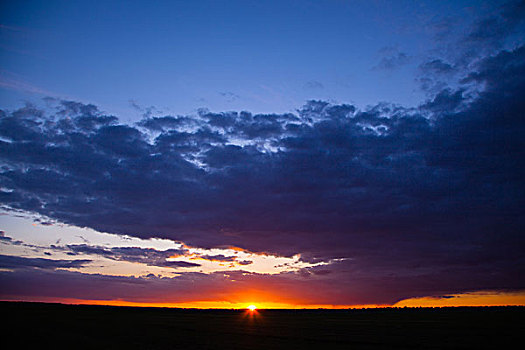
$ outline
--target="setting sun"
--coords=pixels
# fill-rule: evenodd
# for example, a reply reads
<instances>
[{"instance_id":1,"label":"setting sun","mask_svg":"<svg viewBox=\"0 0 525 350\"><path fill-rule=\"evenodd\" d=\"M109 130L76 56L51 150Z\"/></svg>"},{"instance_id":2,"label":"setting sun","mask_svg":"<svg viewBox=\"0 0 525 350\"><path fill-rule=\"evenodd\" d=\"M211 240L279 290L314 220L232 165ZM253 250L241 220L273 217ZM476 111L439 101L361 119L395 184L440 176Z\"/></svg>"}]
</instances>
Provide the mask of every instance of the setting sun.
<instances>
[{"instance_id":1,"label":"setting sun","mask_svg":"<svg viewBox=\"0 0 525 350\"><path fill-rule=\"evenodd\" d=\"M246 308L249 309L250 311L254 311L258 308L254 305L250 305Z\"/></svg>"}]
</instances>

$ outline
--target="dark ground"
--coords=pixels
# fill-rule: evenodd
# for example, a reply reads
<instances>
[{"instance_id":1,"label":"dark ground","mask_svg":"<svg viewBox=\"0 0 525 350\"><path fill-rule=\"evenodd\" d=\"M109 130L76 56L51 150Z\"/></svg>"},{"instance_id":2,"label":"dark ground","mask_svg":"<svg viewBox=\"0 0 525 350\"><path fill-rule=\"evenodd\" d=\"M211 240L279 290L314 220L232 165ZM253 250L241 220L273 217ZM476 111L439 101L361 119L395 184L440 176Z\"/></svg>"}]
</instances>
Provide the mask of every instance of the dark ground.
<instances>
[{"instance_id":1,"label":"dark ground","mask_svg":"<svg viewBox=\"0 0 525 350\"><path fill-rule=\"evenodd\" d=\"M205 310L87 306L34 303L0 302L0 308L3 322L2 333L2 349L57 348L80 349L295 349L467 349L491 348L496 349L523 348L525 337L525 307L450 308L341 310L260 310L251 318L246 311L232 310ZM9 339L15 340L15 345L10 345Z\"/></svg>"}]
</instances>

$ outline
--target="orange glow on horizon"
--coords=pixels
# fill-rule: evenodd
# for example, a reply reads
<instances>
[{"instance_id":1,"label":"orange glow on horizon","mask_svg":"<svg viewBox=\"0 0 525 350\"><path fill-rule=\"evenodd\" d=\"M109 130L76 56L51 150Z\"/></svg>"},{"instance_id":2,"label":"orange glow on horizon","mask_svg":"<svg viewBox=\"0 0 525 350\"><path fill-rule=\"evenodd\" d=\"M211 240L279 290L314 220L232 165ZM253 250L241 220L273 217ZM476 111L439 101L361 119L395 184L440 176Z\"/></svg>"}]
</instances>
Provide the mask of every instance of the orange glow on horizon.
<instances>
[{"instance_id":1,"label":"orange glow on horizon","mask_svg":"<svg viewBox=\"0 0 525 350\"><path fill-rule=\"evenodd\" d=\"M446 297L430 297L406 299L392 305L369 304L363 305L311 304L303 302L294 302L262 292L252 291L243 295L232 295L230 299L238 301L210 300L179 302L156 301L146 302L136 302L124 300L88 300L69 298L48 298L44 297L26 298L6 297L2 300L11 301L46 302L53 303L115 306L146 307L185 308L204 309L230 309L245 310L252 313L259 309L349 309L396 307L437 307L460 306L525 306L525 291L519 292L499 293L490 291L450 295Z\"/></svg>"},{"instance_id":2,"label":"orange glow on horizon","mask_svg":"<svg viewBox=\"0 0 525 350\"><path fill-rule=\"evenodd\" d=\"M458 294L453 294L442 297L429 297L406 299L392 305L398 307L436 307L459 306L525 306L525 291L519 292L509 292L505 293L488 291L477 292Z\"/></svg>"},{"instance_id":3,"label":"orange glow on horizon","mask_svg":"<svg viewBox=\"0 0 525 350\"><path fill-rule=\"evenodd\" d=\"M148 307L171 308L204 309L226 309L245 310L250 313L252 311L246 307L246 302L210 301L176 302L137 302L122 300L91 300L67 298L32 298L16 299L3 299L9 301L18 301L37 302L58 303L80 305L122 306L127 307ZM263 309L341 309L364 308L370 308L387 307L390 305L342 305L320 304L296 304L280 302L258 302L256 308L253 312L257 312L257 310Z\"/></svg>"}]
</instances>

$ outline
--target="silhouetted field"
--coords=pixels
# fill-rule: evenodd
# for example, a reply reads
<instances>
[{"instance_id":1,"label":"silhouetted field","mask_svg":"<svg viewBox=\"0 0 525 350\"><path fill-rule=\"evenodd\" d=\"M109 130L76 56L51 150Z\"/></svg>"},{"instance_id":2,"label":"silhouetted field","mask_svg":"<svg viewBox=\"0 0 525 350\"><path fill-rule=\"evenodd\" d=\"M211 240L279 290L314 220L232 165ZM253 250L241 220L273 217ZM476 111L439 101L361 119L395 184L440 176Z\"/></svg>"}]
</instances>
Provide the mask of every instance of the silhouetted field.
<instances>
[{"instance_id":1,"label":"silhouetted field","mask_svg":"<svg viewBox=\"0 0 525 350\"><path fill-rule=\"evenodd\" d=\"M2 318L4 322L2 348L24 349L28 348L109 349L416 349L477 349L482 348L505 349L523 346L525 330L524 323L525 307L450 308L339 310L260 310L252 316L244 310L208 310L87 306L35 303L0 302ZM15 339L15 346L6 347L7 339Z\"/></svg>"}]
</instances>

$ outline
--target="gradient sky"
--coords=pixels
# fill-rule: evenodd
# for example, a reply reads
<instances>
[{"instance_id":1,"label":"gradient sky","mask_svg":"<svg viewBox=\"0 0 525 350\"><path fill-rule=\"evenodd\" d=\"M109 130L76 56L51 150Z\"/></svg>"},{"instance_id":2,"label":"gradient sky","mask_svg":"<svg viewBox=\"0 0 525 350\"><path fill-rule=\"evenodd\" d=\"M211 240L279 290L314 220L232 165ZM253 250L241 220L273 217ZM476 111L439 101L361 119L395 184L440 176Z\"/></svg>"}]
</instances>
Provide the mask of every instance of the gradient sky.
<instances>
[{"instance_id":1,"label":"gradient sky","mask_svg":"<svg viewBox=\"0 0 525 350\"><path fill-rule=\"evenodd\" d=\"M414 73L420 63L449 41L459 40L470 24L481 16L493 12L499 5L477 1L280 1L180 1L156 2L154 7L143 1L5 1L2 5L1 49L3 94L0 101L4 106L15 107L32 92L94 104L111 113L134 116L130 100L145 108L152 106L168 113L185 114L204 108L218 111L247 110L252 112L279 113L293 111L309 99L319 99L356 104L361 107L383 101L393 101L405 105L417 105L425 96L414 80Z\"/></svg>"},{"instance_id":2,"label":"gradient sky","mask_svg":"<svg viewBox=\"0 0 525 350\"><path fill-rule=\"evenodd\" d=\"M0 13L0 299L118 304L217 307L342 307L366 305L456 305L525 304L524 184L525 80L525 2L518 1L337 1L101 1L3 1Z\"/></svg>"}]
</instances>

